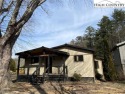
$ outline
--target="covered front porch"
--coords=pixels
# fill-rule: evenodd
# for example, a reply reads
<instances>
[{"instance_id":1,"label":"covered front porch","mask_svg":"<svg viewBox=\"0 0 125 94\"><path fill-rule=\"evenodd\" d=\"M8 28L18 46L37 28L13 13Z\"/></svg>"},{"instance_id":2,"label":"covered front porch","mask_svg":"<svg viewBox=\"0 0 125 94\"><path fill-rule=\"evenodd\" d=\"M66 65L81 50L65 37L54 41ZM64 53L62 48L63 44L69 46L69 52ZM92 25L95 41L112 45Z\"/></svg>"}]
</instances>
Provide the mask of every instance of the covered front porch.
<instances>
[{"instance_id":1,"label":"covered front porch","mask_svg":"<svg viewBox=\"0 0 125 94\"><path fill-rule=\"evenodd\" d=\"M33 83L44 82L46 80L59 80L57 81L61 80L65 81L67 78L68 73L68 69L66 65L65 66L65 61L69 55L68 54L68 53L63 52L51 49L44 47L40 47L42 48L39 48L23 52L22 52L15 54L19 56L18 60L17 75L17 80L23 79L21 78L24 77L28 80L26 81L31 81ZM21 64L21 59L25 60L24 61L24 65L22 67ZM20 73L20 69L22 69L25 71L22 73Z\"/></svg>"}]
</instances>

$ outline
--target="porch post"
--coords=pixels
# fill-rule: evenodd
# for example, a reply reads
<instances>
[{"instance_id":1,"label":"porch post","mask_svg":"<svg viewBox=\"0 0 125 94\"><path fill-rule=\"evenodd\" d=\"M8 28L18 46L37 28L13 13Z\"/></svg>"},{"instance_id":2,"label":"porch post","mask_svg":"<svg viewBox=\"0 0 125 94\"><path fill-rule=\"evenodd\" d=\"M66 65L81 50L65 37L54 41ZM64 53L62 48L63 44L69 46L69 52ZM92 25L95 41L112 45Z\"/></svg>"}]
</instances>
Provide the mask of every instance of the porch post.
<instances>
[{"instance_id":1,"label":"porch post","mask_svg":"<svg viewBox=\"0 0 125 94\"><path fill-rule=\"evenodd\" d=\"M29 75L30 63L32 63L32 58L30 56L30 62L28 62L27 68L27 72L28 82L30 78L29 79Z\"/></svg>"},{"instance_id":2,"label":"porch post","mask_svg":"<svg viewBox=\"0 0 125 94\"><path fill-rule=\"evenodd\" d=\"M60 67L58 67L58 74L60 74Z\"/></svg>"},{"instance_id":3,"label":"porch post","mask_svg":"<svg viewBox=\"0 0 125 94\"><path fill-rule=\"evenodd\" d=\"M49 75L50 65L50 56L48 56L48 73Z\"/></svg>"},{"instance_id":4,"label":"porch post","mask_svg":"<svg viewBox=\"0 0 125 94\"><path fill-rule=\"evenodd\" d=\"M40 76L40 72L41 64L41 57L39 55L38 59L39 57L39 73L38 73Z\"/></svg>"},{"instance_id":5,"label":"porch post","mask_svg":"<svg viewBox=\"0 0 125 94\"><path fill-rule=\"evenodd\" d=\"M20 56L18 57L18 61L17 72L17 81L19 78L19 74L20 62Z\"/></svg>"},{"instance_id":6,"label":"porch post","mask_svg":"<svg viewBox=\"0 0 125 94\"><path fill-rule=\"evenodd\" d=\"M63 66L63 70L64 82L65 80L65 63Z\"/></svg>"}]
</instances>

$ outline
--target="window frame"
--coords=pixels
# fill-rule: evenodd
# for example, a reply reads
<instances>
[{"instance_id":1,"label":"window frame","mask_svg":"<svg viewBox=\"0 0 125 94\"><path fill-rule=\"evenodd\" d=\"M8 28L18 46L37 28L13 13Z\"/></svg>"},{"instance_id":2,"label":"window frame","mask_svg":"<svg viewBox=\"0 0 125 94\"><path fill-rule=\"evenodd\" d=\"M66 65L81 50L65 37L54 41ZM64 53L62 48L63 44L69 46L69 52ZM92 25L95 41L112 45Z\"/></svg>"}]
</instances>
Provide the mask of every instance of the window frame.
<instances>
[{"instance_id":1,"label":"window frame","mask_svg":"<svg viewBox=\"0 0 125 94\"><path fill-rule=\"evenodd\" d=\"M84 59L83 55L74 55L74 62L83 62L84 60Z\"/></svg>"}]
</instances>

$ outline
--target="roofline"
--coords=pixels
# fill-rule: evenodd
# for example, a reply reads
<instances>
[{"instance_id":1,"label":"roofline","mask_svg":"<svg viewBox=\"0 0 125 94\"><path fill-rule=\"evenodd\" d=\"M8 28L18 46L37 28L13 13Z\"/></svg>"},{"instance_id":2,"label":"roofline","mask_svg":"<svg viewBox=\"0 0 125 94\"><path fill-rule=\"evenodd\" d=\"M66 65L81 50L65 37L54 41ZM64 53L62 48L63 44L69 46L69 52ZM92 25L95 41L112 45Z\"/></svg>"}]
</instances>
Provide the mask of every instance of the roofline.
<instances>
[{"instance_id":1,"label":"roofline","mask_svg":"<svg viewBox=\"0 0 125 94\"><path fill-rule=\"evenodd\" d=\"M125 45L125 41L121 42L115 45L118 47L124 45Z\"/></svg>"},{"instance_id":2,"label":"roofline","mask_svg":"<svg viewBox=\"0 0 125 94\"><path fill-rule=\"evenodd\" d=\"M113 51L118 47L125 45L125 41L118 43L110 50Z\"/></svg>"},{"instance_id":3,"label":"roofline","mask_svg":"<svg viewBox=\"0 0 125 94\"><path fill-rule=\"evenodd\" d=\"M68 47L81 50L88 51L94 53L94 50L90 49L88 49L81 47L68 44L64 44L62 45L57 46L51 48L53 49L57 49L65 47Z\"/></svg>"},{"instance_id":4,"label":"roofline","mask_svg":"<svg viewBox=\"0 0 125 94\"><path fill-rule=\"evenodd\" d=\"M37 48L24 51L16 53L15 55L18 55L22 53L28 52L34 50L39 49L43 47L45 46L43 46L38 48Z\"/></svg>"},{"instance_id":5,"label":"roofline","mask_svg":"<svg viewBox=\"0 0 125 94\"><path fill-rule=\"evenodd\" d=\"M21 52L14 54L17 55L21 55L21 54L29 52L35 50L42 48L45 49L55 52L62 53L60 54L65 54L70 55L66 52L58 51L59 50L48 48L43 46L38 48L37 48L29 50L28 50Z\"/></svg>"}]
</instances>

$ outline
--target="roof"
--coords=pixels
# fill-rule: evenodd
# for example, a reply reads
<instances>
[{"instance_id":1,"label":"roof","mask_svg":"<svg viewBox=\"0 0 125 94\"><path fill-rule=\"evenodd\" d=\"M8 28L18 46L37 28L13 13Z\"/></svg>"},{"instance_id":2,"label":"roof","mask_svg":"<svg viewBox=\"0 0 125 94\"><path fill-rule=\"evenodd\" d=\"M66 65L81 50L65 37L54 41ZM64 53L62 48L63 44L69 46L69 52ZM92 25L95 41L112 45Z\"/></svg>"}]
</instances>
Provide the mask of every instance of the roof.
<instances>
[{"instance_id":1,"label":"roof","mask_svg":"<svg viewBox=\"0 0 125 94\"><path fill-rule=\"evenodd\" d=\"M121 42L117 44L113 47L111 51L112 51L121 46L125 45L125 41L124 41L122 42Z\"/></svg>"},{"instance_id":2,"label":"roof","mask_svg":"<svg viewBox=\"0 0 125 94\"><path fill-rule=\"evenodd\" d=\"M66 56L70 55L66 52L58 51L59 50L49 48L42 46L42 47L34 49L21 52L15 54L18 55L22 56L33 55L38 55L51 54L59 55L63 56L61 55Z\"/></svg>"},{"instance_id":3,"label":"roof","mask_svg":"<svg viewBox=\"0 0 125 94\"><path fill-rule=\"evenodd\" d=\"M55 46L57 47L52 47L52 49L56 49L65 48L70 48L74 49L79 50L90 52L92 52L93 54L94 50L89 49L81 47L68 44L62 44L64 45Z\"/></svg>"},{"instance_id":4,"label":"roof","mask_svg":"<svg viewBox=\"0 0 125 94\"><path fill-rule=\"evenodd\" d=\"M125 45L125 41L121 42L115 45L118 47L124 45Z\"/></svg>"}]
</instances>

